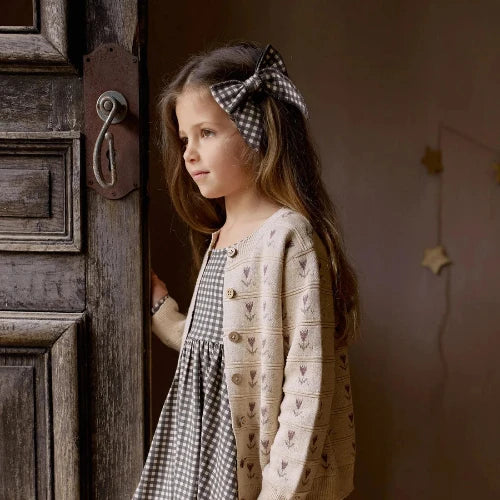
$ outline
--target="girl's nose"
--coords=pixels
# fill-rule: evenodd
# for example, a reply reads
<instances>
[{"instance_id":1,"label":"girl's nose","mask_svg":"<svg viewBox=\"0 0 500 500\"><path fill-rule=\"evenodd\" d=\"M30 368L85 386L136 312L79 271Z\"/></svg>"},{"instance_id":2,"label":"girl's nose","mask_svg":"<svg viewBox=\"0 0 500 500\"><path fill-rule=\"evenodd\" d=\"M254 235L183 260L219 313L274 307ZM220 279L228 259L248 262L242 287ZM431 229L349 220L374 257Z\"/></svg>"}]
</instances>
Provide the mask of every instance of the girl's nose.
<instances>
[{"instance_id":1,"label":"girl's nose","mask_svg":"<svg viewBox=\"0 0 500 500\"><path fill-rule=\"evenodd\" d=\"M198 157L198 153L196 149L192 145L188 144L184 152L184 160L187 162L192 160L196 160Z\"/></svg>"}]
</instances>

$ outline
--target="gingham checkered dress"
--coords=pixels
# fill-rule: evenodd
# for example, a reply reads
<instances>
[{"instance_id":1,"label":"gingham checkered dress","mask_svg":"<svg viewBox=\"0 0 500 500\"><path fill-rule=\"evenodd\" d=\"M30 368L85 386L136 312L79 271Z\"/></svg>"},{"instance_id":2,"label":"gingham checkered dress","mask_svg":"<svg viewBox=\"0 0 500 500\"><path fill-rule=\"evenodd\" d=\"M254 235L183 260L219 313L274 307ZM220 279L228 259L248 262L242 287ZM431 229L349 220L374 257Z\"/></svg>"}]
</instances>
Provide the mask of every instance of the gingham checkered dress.
<instances>
[{"instance_id":1,"label":"gingham checkered dress","mask_svg":"<svg viewBox=\"0 0 500 500\"><path fill-rule=\"evenodd\" d=\"M179 500L237 500L237 476L236 445L231 423L230 411L224 372L224 348L222 340L222 312L223 274L226 257L226 248L212 248L198 290L191 324L184 343L171 387L165 401L138 486L132 500L158 499Z\"/></svg>"}]
</instances>

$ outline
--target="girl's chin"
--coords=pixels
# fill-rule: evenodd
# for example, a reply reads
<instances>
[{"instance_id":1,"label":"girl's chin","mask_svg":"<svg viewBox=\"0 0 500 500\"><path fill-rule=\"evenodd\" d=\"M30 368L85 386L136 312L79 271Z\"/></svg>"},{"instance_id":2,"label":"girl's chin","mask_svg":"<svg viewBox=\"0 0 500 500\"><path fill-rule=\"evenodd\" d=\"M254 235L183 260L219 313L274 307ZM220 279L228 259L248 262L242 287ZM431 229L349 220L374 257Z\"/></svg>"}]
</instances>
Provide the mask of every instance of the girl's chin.
<instances>
[{"instance_id":1,"label":"girl's chin","mask_svg":"<svg viewBox=\"0 0 500 500\"><path fill-rule=\"evenodd\" d=\"M221 193L207 187L201 186L199 186L199 190L201 195L206 198L210 199L219 198L224 196L225 195Z\"/></svg>"}]
</instances>

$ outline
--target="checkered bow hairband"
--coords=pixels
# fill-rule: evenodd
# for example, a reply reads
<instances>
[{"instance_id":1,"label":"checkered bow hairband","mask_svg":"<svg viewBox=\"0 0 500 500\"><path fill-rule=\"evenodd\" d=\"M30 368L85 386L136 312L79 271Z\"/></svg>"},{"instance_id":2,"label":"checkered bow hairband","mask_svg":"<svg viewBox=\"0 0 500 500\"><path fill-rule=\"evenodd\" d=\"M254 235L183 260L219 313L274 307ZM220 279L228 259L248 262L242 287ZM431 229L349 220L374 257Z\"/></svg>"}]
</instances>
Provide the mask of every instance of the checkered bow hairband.
<instances>
[{"instance_id":1,"label":"checkered bow hairband","mask_svg":"<svg viewBox=\"0 0 500 500\"><path fill-rule=\"evenodd\" d=\"M258 151L262 138L263 131L262 122L262 112L261 108L253 97L254 92L261 90L278 99L286 101L298 107L307 119L308 115L307 108L303 97L288 76L285 64L279 53L269 43L263 51L257 63L254 74L245 80L229 80L211 85L210 90L217 103L231 116L239 131L250 147Z\"/></svg>"}]
</instances>

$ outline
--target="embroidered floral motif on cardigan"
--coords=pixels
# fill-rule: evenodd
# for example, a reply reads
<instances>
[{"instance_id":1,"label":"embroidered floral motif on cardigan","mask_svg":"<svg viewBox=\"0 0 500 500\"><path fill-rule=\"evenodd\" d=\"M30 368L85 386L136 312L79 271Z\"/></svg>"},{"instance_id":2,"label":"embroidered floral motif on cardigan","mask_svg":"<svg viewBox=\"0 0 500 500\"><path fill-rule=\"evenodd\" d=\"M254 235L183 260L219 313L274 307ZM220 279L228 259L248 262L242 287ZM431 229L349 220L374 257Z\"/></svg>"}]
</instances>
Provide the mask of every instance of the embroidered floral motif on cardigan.
<instances>
[{"instance_id":1,"label":"embroidered floral motif on cardigan","mask_svg":"<svg viewBox=\"0 0 500 500\"><path fill-rule=\"evenodd\" d=\"M343 499L352 491L355 459L355 428L347 347L334 343L335 322L329 260L325 247L307 219L296 211L283 206L264 222L253 234L230 247L224 274L223 325L226 378L238 459L238 500L264 500ZM192 312L193 299L185 316L179 312L177 303L170 295L151 319L153 332L168 346L181 351ZM219 231L215 231L202 261L200 276L206 263L208 253L215 244ZM199 276L193 294L195 298L199 281Z\"/></svg>"}]
</instances>

